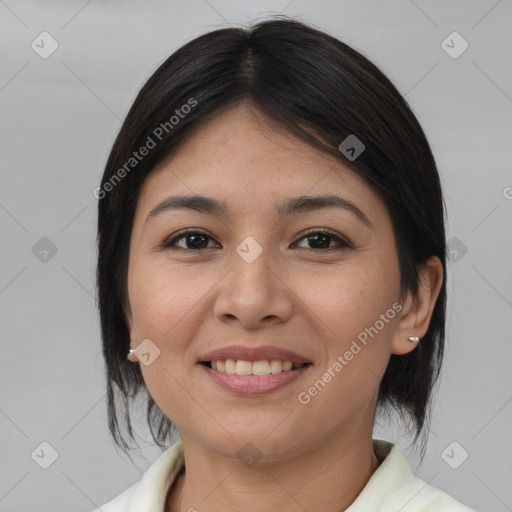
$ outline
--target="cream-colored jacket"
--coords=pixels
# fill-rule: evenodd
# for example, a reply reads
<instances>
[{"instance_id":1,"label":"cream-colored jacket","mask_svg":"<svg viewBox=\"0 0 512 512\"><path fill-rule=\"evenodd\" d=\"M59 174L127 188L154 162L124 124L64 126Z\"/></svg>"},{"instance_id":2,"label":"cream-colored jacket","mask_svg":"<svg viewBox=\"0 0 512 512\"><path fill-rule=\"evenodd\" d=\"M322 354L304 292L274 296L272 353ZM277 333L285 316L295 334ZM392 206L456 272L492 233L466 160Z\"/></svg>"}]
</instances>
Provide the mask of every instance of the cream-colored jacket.
<instances>
[{"instance_id":1,"label":"cream-colored jacket","mask_svg":"<svg viewBox=\"0 0 512 512\"><path fill-rule=\"evenodd\" d=\"M408 463L398 446L388 442L374 439L373 444L377 454L382 462L359 495L345 512L476 512L454 499L444 492L429 485L418 477L414 476ZM146 471L138 482L105 504L91 512L163 512L167 493L184 464L183 448L180 440L164 452L158 458Z\"/></svg>"}]
</instances>

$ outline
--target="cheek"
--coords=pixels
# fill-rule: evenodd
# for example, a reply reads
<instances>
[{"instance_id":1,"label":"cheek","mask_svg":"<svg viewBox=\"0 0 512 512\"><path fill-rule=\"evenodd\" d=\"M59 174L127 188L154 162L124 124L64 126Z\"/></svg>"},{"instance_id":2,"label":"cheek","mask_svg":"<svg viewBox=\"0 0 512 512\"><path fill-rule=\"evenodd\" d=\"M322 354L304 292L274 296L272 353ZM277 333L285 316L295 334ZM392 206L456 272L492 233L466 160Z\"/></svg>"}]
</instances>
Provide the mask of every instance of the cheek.
<instances>
[{"instance_id":1,"label":"cheek","mask_svg":"<svg viewBox=\"0 0 512 512\"><path fill-rule=\"evenodd\" d=\"M394 328L399 313L393 307L398 308L397 300L399 289L398 270L397 266L389 265L385 258L372 258L372 261L362 261L335 271L331 270L330 275L320 275L300 281L300 293L305 300L310 321L315 324L319 342L322 346L323 356L312 381L319 379L330 382L326 385L327 393L334 402L342 402L346 405L351 401L355 402L368 397L376 391L389 359Z\"/></svg>"},{"instance_id":2,"label":"cheek","mask_svg":"<svg viewBox=\"0 0 512 512\"><path fill-rule=\"evenodd\" d=\"M177 267L162 259L153 261L149 258L145 261L135 262L131 270L129 281L129 293L135 325L140 334L148 337L152 336L161 343L165 343L167 339L173 339L174 335L172 331L174 327L182 333L188 316L194 316L201 307L201 301L215 284L215 280L191 266L187 268Z\"/></svg>"},{"instance_id":3,"label":"cheek","mask_svg":"<svg viewBox=\"0 0 512 512\"><path fill-rule=\"evenodd\" d=\"M321 417L324 428L335 433L339 426L364 415L371 416L376 403L380 382L387 366L391 350L392 336L396 313L392 307L393 303L387 292L376 293L367 281L350 279L342 282L348 286L336 292L317 297L312 303L314 315L310 315L317 327L319 341L322 345L322 359L298 395L297 400L304 412L308 411L309 418Z\"/></svg>"},{"instance_id":4,"label":"cheek","mask_svg":"<svg viewBox=\"0 0 512 512\"><path fill-rule=\"evenodd\" d=\"M197 315L201 308L201 299L208 290L208 280L194 279L185 272L179 272L167 263L153 261L149 258L144 260L134 260L130 271L128 287L137 341L149 339L160 349L159 356L149 365L140 364L142 374L149 393L163 413L180 426L192 422L194 415L194 403L184 391L187 386L187 370L185 358L188 344L198 326Z\"/></svg>"},{"instance_id":5,"label":"cheek","mask_svg":"<svg viewBox=\"0 0 512 512\"><path fill-rule=\"evenodd\" d=\"M362 260L340 268L327 270L308 277L301 277L297 282L299 287L296 291L314 314L331 343L336 344L336 340L347 341L349 337L355 337L366 328L374 325L377 320L391 307L398 295L398 282L395 269L391 269L378 258L371 261Z\"/></svg>"}]
</instances>

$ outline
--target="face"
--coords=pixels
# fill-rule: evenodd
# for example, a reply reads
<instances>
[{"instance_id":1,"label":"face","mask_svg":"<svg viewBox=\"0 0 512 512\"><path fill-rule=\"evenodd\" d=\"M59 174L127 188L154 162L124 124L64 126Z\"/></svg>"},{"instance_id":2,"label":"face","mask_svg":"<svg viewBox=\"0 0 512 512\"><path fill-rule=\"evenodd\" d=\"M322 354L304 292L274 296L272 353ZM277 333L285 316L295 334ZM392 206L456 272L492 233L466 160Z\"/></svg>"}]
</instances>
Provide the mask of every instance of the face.
<instances>
[{"instance_id":1,"label":"face","mask_svg":"<svg viewBox=\"0 0 512 512\"><path fill-rule=\"evenodd\" d=\"M240 105L203 124L172 158L159 165L146 179L139 197L131 239L128 274L129 322L132 331L132 349L145 340L147 364L139 363L149 392L163 413L181 428L182 435L192 437L221 454L232 455L250 441L262 452L278 457L311 449L336 435L371 431L379 383L400 335L400 278L392 224L385 205L371 188L343 164L295 139L251 106ZM211 203L177 204L167 198L203 196L224 207L212 212ZM299 197L332 196L330 203L315 201L292 202ZM269 360L290 361L299 368L287 370L289 364L264 363ZM209 359L220 361L217 370L207 366ZM237 375L244 372L267 373L270 366L271 375ZM226 359L243 360L239 363L225 363Z\"/></svg>"}]
</instances>

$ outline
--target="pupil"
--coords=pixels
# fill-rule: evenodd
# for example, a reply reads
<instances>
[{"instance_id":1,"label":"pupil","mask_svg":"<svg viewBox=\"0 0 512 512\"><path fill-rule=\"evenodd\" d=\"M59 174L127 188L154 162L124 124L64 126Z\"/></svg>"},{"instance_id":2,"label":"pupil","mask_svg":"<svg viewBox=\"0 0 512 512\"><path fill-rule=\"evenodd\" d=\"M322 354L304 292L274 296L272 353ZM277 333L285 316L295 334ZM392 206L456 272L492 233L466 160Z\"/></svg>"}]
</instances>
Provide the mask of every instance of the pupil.
<instances>
[{"instance_id":1,"label":"pupil","mask_svg":"<svg viewBox=\"0 0 512 512\"><path fill-rule=\"evenodd\" d=\"M204 248L198 246L201 245L202 241L204 243L204 238L206 238L202 235L189 235L188 239L191 244L193 247L194 248ZM202 238L203 240L199 240Z\"/></svg>"},{"instance_id":2,"label":"pupil","mask_svg":"<svg viewBox=\"0 0 512 512\"><path fill-rule=\"evenodd\" d=\"M327 235L316 234L318 235L313 235L309 237L308 238L311 243L312 240L315 246L314 248L328 248L329 244L329 239L331 238ZM327 245L325 245L325 242L327 242Z\"/></svg>"}]
</instances>

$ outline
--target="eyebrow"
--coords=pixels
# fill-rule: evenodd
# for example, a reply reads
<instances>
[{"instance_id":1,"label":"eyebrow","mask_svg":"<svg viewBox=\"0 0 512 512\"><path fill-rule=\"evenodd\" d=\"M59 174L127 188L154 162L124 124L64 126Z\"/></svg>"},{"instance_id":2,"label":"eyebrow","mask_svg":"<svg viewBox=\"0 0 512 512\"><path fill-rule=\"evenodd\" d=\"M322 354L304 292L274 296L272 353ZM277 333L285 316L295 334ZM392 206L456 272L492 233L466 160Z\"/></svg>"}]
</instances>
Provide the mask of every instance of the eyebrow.
<instances>
[{"instance_id":1,"label":"eyebrow","mask_svg":"<svg viewBox=\"0 0 512 512\"><path fill-rule=\"evenodd\" d=\"M278 217L281 218L295 214L329 208L339 208L353 214L358 219L368 227L373 228L373 225L363 211L350 201L341 197L334 195L321 195L317 196L301 196L293 198L289 198L277 205L275 211ZM171 196L165 199L149 212L146 221L164 212L175 210L180 210L187 209L196 211L200 213L225 216L229 215L229 209L226 203L218 200L200 195L187 195L185 196Z\"/></svg>"}]
</instances>

